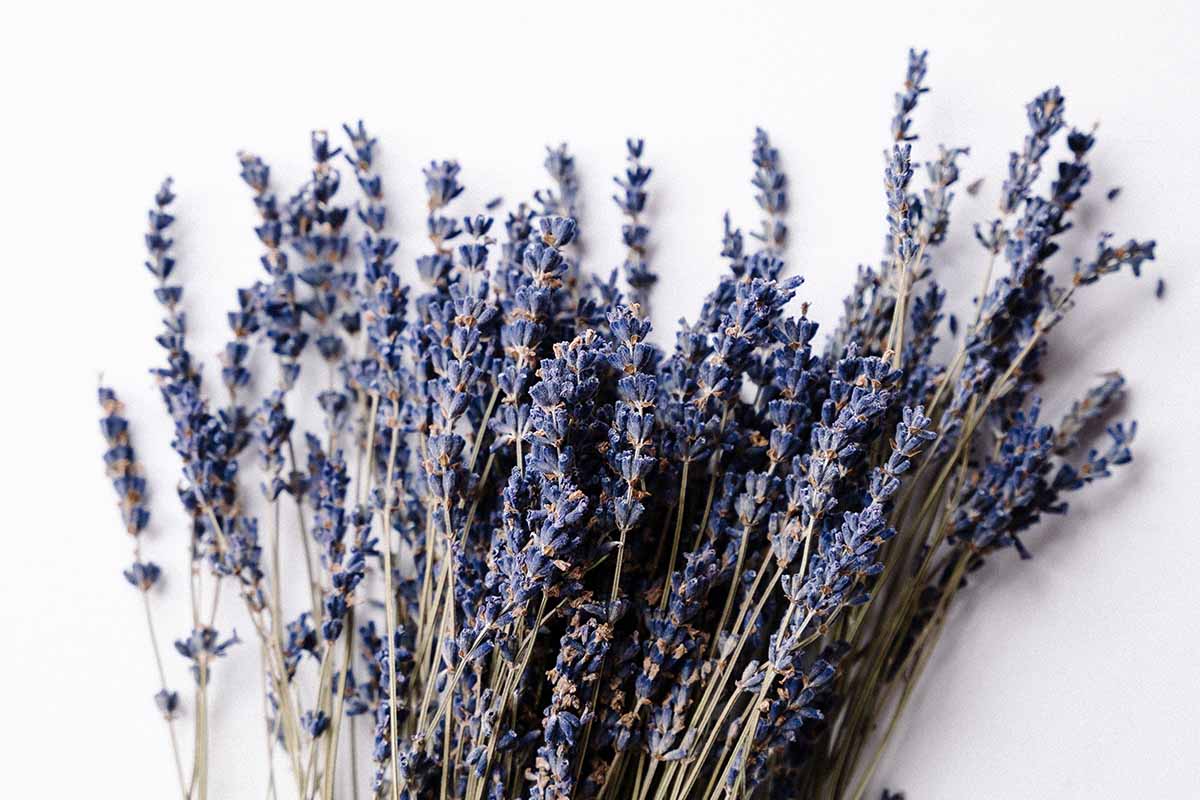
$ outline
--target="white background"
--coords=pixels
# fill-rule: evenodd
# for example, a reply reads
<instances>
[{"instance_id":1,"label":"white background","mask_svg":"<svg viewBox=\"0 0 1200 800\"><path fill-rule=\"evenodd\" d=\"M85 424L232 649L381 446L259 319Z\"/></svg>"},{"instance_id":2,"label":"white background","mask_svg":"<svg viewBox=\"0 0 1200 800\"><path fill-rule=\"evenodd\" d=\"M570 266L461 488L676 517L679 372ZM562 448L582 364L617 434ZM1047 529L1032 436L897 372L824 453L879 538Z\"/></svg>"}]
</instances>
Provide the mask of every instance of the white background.
<instances>
[{"instance_id":1,"label":"white background","mask_svg":"<svg viewBox=\"0 0 1200 800\"><path fill-rule=\"evenodd\" d=\"M160 631L168 641L185 630L183 557L168 428L146 370L161 358L152 338L159 319L140 251L145 208L163 174L177 178L180 257L197 352L209 358L220 347L233 289L258 277L249 194L237 179L236 150L256 148L289 186L307 169L307 131L363 117L377 136L405 269L421 250L421 163L432 158L458 157L468 189L462 212L501 192L513 200L544 183L543 144L569 140L584 178L586 258L594 270L619 263L618 215L608 198L627 134L647 137L656 266L663 278L653 300L660 338L679 315L691 315L719 273L720 214L728 207L743 227L755 224L747 155L755 124L768 127L791 177L791 266L816 317L832 328L857 263L876 258L884 227L880 153L909 44L930 48L929 92L915 115L919 158L941 143L972 145L963 180L987 177L978 198L960 196L939 272L964 309L983 264L968 227L992 214L1007 153L1024 135L1023 103L1053 82L1062 85L1073 125L1100 123L1093 192L1065 256L1087 252L1097 230L1157 238L1160 256L1140 282L1120 274L1086 293L1054 345L1046 407L1057 417L1075 388L1118 366L1131 380L1126 412L1141 423L1135 463L1111 482L1074 498L1071 519L1046 523L1030 540L1033 562L999 556L963 600L879 777L912 798L1200 797L1200 654L1196 307L1200 201L1197 12L1186 3L966 2L952 3L688 4L415 4L373 8L187 4L22 4L5 12L2 37L4 294L3 572L0 623L5 797L170 797L173 786L160 724L152 710L153 674L136 596L119 578L129 554L101 468L94 391L99 372L125 395L156 492L146 550L168 568L168 591L157 596ZM245 647L217 669L213 797L262 798L265 786L255 686L228 676L254 673L254 648ZM186 687L183 659L167 654L174 683ZM1101 197L1111 185L1125 187L1115 204ZM1166 279L1165 300L1152 296L1158 276ZM249 628L232 610L222 625Z\"/></svg>"}]
</instances>

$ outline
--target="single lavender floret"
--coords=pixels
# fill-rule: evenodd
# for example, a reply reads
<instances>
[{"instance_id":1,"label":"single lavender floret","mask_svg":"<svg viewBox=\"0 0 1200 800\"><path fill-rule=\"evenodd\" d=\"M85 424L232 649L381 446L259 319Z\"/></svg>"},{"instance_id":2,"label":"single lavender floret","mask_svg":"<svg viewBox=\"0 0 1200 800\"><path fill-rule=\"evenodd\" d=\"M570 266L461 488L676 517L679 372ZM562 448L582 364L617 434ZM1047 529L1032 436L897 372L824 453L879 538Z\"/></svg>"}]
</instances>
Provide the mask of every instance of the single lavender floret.
<instances>
[{"instance_id":1,"label":"single lavender floret","mask_svg":"<svg viewBox=\"0 0 1200 800\"><path fill-rule=\"evenodd\" d=\"M202 625L195 628L187 639L178 640L173 644L178 653L192 662L191 670L197 685L208 679L209 665L214 658L224 657L230 647L241 642L235 630L228 638L222 640L218 632L210 626Z\"/></svg>"}]
</instances>

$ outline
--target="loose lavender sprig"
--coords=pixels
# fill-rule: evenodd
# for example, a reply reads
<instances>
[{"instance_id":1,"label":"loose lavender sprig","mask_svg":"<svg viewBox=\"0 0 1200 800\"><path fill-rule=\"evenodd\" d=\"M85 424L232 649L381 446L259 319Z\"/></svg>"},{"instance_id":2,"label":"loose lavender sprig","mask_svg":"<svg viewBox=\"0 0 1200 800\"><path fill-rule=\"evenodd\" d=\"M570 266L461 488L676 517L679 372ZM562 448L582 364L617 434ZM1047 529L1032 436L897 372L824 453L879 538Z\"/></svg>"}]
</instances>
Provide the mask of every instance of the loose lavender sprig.
<instances>
[{"instance_id":1,"label":"loose lavender sprig","mask_svg":"<svg viewBox=\"0 0 1200 800\"><path fill-rule=\"evenodd\" d=\"M160 686L153 699L167 725L173 760L182 796L187 800L189 792L184 776L174 723L179 709L179 695L168 687L148 594L160 580L161 568L152 561L143 561L141 553L141 535L151 519L146 503L146 482L131 443L128 420L123 416L123 405L111 388L101 386L97 391L102 414L100 425L107 447L104 456L106 471L112 482L125 528L133 539L134 562L123 574L127 582L140 592Z\"/></svg>"}]
</instances>

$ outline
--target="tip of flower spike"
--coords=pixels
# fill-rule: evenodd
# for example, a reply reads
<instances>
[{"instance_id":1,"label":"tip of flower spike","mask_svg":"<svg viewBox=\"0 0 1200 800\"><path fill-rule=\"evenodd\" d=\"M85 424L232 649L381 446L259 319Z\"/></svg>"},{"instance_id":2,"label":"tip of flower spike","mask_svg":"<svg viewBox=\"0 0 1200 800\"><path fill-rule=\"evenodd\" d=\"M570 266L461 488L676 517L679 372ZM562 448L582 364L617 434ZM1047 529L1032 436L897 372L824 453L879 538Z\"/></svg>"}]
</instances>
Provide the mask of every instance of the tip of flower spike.
<instances>
[{"instance_id":1,"label":"tip of flower spike","mask_svg":"<svg viewBox=\"0 0 1200 800\"><path fill-rule=\"evenodd\" d=\"M577 229L575 219L568 217L551 216L540 219L539 224L542 242L548 246L559 249L569 244L574 240Z\"/></svg>"}]
</instances>

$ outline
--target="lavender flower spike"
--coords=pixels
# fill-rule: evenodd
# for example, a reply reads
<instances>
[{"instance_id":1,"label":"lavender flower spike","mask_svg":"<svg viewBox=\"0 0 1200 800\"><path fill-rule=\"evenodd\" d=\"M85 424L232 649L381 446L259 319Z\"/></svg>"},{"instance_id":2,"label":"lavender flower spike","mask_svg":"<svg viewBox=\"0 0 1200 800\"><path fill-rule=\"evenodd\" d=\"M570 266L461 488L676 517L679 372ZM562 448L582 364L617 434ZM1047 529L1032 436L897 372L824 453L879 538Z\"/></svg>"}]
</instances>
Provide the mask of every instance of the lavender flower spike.
<instances>
[{"instance_id":1,"label":"lavender flower spike","mask_svg":"<svg viewBox=\"0 0 1200 800\"><path fill-rule=\"evenodd\" d=\"M629 164L623 178L619 176L613 179L621 191L614 195L613 199L627 219L622 228L622 238L627 250L626 258L622 266L626 281L630 288L630 303L642 307L644 314L648 312L647 301L649 292L659 278L651 271L646 256L650 229L640 222L640 215L644 211L647 198L645 186L652 173L651 169L643 166L641 160L645 142L640 139L627 139L626 144Z\"/></svg>"}]
</instances>

